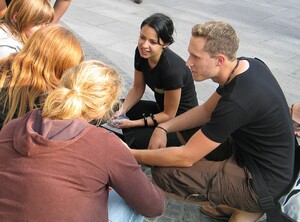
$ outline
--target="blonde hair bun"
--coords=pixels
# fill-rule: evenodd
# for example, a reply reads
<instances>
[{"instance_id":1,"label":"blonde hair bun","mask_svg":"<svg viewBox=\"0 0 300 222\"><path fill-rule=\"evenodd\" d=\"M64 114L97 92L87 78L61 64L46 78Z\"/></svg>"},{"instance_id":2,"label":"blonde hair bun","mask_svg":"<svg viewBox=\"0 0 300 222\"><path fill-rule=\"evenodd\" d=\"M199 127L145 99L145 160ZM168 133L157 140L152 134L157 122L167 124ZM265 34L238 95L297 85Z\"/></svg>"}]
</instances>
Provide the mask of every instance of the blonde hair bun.
<instances>
[{"instance_id":1,"label":"blonde hair bun","mask_svg":"<svg viewBox=\"0 0 300 222\"><path fill-rule=\"evenodd\" d=\"M99 61L93 60L82 62L74 67L69 69L63 74L60 85L52 92L48 96L45 102L43 110L43 117L55 119L63 119L82 118L88 121L91 121L97 119L109 118L115 105L119 102L119 97L122 90L122 78L113 68Z\"/></svg>"}]
</instances>

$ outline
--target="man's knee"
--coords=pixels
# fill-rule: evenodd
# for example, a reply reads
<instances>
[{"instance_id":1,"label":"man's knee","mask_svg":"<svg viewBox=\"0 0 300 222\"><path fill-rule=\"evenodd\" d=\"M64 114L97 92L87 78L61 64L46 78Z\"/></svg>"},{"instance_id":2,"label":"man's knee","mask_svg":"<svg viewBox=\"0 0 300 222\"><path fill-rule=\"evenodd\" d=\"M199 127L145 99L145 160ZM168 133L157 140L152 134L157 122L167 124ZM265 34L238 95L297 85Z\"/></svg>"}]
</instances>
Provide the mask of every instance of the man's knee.
<instances>
[{"instance_id":1,"label":"man's knee","mask_svg":"<svg viewBox=\"0 0 300 222\"><path fill-rule=\"evenodd\" d=\"M188 168L186 168L181 170L177 168L165 167L152 167L152 177L154 181L161 189L170 194L171 193L176 195L175 199L183 198L181 200L192 202L200 202L207 201L207 192L206 190L202 192L202 191L198 188L202 186L200 185L192 179L188 172L182 172ZM174 196L171 197L174 198Z\"/></svg>"},{"instance_id":2,"label":"man's knee","mask_svg":"<svg viewBox=\"0 0 300 222\"><path fill-rule=\"evenodd\" d=\"M152 177L154 181L159 187L165 191L169 192L167 188L166 182L169 180L166 178L166 174L168 174L164 171L166 171L166 168L162 167L157 167L155 166L151 168L151 171Z\"/></svg>"}]
</instances>

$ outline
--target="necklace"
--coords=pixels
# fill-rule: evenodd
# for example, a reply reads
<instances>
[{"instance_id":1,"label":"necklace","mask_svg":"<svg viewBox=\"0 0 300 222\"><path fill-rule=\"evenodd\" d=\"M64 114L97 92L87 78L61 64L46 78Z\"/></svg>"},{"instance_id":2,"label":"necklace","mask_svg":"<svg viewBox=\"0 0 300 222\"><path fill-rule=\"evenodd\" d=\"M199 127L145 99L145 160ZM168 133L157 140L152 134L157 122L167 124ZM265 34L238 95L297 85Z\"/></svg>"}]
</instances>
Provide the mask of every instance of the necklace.
<instances>
[{"instance_id":1,"label":"necklace","mask_svg":"<svg viewBox=\"0 0 300 222\"><path fill-rule=\"evenodd\" d=\"M237 59L237 62L235 66L229 75L224 85L224 86L228 84L231 79L232 76L236 70L239 64L239 59Z\"/></svg>"}]
</instances>

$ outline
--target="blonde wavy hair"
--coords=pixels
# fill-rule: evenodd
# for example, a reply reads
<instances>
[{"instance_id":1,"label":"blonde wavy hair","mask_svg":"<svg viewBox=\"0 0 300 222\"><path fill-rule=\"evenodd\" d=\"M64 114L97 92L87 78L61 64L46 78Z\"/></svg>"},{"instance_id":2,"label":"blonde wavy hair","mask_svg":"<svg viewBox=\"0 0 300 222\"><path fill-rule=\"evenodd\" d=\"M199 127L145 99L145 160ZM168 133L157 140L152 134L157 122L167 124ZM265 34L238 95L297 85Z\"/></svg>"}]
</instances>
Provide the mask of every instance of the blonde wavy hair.
<instances>
[{"instance_id":1,"label":"blonde wavy hair","mask_svg":"<svg viewBox=\"0 0 300 222\"><path fill-rule=\"evenodd\" d=\"M122 78L113 68L99 61L93 60L85 61L74 67L66 71L62 77L60 85L47 96L42 113L42 117L60 120L78 118L82 118L89 122L93 120L107 120L111 115L116 104L118 104L119 98L122 88Z\"/></svg>"},{"instance_id":2,"label":"blonde wavy hair","mask_svg":"<svg viewBox=\"0 0 300 222\"><path fill-rule=\"evenodd\" d=\"M5 15L3 19L0 23L1 27L4 23L7 27L18 40L24 44L27 39L27 37L24 31L26 28L41 24L47 24L52 22L54 17L54 10L49 0L13 0L9 5Z\"/></svg>"},{"instance_id":3,"label":"blonde wavy hair","mask_svg":"<svg viewBox=\"0 0 300 222\"><path fill-rule=\"evenodd\" d=\"M211 57L215 57L219 52L227 56L229 60L234 60L236 56L237 51L239 47L239 39L235 31L232 26L225 22L221 21L210 21L203 24L199 24L195 25L192 29L192 37L202 37L206 39L206 43L204 47L204 50L209 53Z\"/></svg>"},{"instance_id":4,"label":"blonde wavy hair","mask_svg":"<svg viewBox=\"0 0 300 222\"><path fill-rule=\"evenodd\" d=\"M6 117L4 124L13 118L22 116L29 110L31 110L36 107L40 107L43 100L42 95L52 91L59 83L64 71L80 63L85 58L79 41L75 35L72 32L60 25L54 24L40 29L33 34L28 40L21 51L0 60L0 71L1 75L0 82L0 90L2 97L0 100L4 107L3 112L8 111Z\"/></svg>"}]
</instances>

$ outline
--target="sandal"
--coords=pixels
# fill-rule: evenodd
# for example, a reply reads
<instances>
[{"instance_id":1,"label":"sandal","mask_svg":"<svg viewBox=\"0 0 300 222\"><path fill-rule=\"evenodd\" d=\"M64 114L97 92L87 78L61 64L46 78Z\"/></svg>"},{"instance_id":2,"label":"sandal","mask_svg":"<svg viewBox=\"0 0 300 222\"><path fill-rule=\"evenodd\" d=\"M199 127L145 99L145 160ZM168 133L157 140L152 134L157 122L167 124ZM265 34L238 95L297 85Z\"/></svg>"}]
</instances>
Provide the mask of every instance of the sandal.
<instances>
[{"instance_id":1,"label":"sandal","mask_svg":"<svg viewBox=\"0 0 300 222\"><path fill-rule=\"evenodd\" d=\"M291 107L290 111L293 124L295 136L298 137L300 137L300 123L294 120L293 118L294 110L294 105L295 105L294 103ZM300 107L300 104L299 105Z\"/></svg>"},{"instance_id":2,"label":"sandal","mask_svg":"<svg viewBox=\"0 0 300 222\"><path fill-rule=\"evenodd\" d=\"M219 208L218 207L214 208L211 206L207 205L203 205L202 207L201 205L199 209L202 214L206 215L215 219L220 220L229 221L229 220L231 216L226 214ZM217 214L212 214L214 213L209 212L208 208L212 208L213 210L217 211Z\"/></svg>"}]
</instances>

